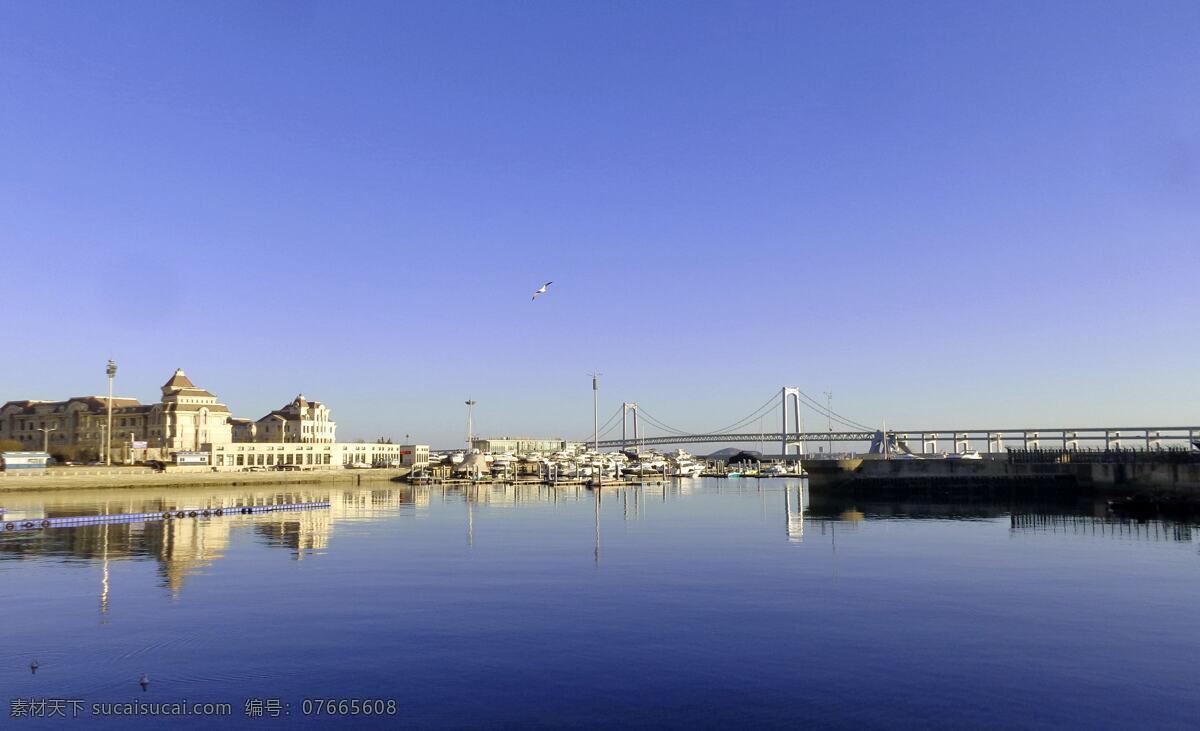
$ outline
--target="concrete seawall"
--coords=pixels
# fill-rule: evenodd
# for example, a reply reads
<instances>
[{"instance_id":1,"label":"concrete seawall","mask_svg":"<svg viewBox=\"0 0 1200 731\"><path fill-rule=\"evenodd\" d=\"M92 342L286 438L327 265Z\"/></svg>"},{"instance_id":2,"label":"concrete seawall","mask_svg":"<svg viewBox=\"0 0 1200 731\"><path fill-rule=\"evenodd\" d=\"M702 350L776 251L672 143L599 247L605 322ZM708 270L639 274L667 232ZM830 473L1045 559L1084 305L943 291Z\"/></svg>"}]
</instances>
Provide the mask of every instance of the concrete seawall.
<instances>
[{"instance_id":1,"label":"concrete seawall","mask_svg":"<svg viewBox=\"0 0 1200 731\"><path fill-rule=\"evenodd\" d=\"M241 486L290 485L329 483L351 483L355 484L392 481L407 475L410 468L352 470L346 469L252 472L213 471L209 468L194 468L172 469L162 472L141 468L119 468L53 469L43 475L17 475L0 473L0 495L17 491L71 489L154 487Z\"/></svg>"},{"instance_id":2,"label":"concrete seawall","mask_svg":"<svg viewBox=\"0 0 1200 731\"><path fill-rule=\"evenodd\" d=\"M815 484L854 484L858 486L884 486L888 484L939 483L973 484L984 483L1054 483L1101 492L1119 492L1142 491L1185 495L1200 498L1200 464L1172 463L1013 463L999 460L919 459L851 459L807 462L804 466Z\"/></svg>"}]
</instances>

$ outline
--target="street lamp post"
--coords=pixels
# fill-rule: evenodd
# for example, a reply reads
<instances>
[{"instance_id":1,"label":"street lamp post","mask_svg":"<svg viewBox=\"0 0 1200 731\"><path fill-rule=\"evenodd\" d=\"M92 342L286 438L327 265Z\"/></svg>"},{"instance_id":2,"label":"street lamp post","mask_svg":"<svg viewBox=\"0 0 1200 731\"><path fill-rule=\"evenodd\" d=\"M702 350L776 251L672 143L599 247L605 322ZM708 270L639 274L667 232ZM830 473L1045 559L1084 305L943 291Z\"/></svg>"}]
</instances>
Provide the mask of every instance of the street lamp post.
<instances>
[{"instance_id":1,"label":"street lamp post","mask_svg":"<svg viewBox=\"0 0 1200 731\"><path fill-rule=\"evenodd\" d=\"M603 475L600 465L598 444L599 440L598 423L598 388L599 378L602 374L593 372L592 377L593 394L594 428L594 451L596 455L597 470L597 486L602 485ZM635 425L636 423L636 411L635 413Z\"/></svg>"},{"instance_id":2,"label":"street lamp post","mask_svg":"<svg viewBox=\"0 0 1200 731\"><path fill-rule=\"evenodd\" d=\"M473 408L476 404L476 400L470 399L464 402L468 407L468 420L467 425L468 429L467 434L467 446L466 453L470 454L473 444Z\"/></svg>"},{"instance_id":3,"label":"street lamp post","mask_svg":"<svg viewBox=\"0 0 1200 731\"><path fill-rule=\"evenodd\" d=\"M109 359L107 363L106 372L108 379L107 423L105 432L106 438L104 446L106 466L111 466L111 443L112 425L112 404L113 382L117 371L117 367L114 361Z\"/></svg>"},{"instance_id":4,"label":"street lamp post","mask_svg":"<svg viewBox=\"0 0 1200 731\"><path fill-rule=\"evenodd\" d=\"M49 433L53 431L57 431L57 427L50 427L46 428L36 428L43 433L43 452L48 452L48 441Z\"/></svg>"},{"instance_id":5,"label":"street lamp post","mask_svg":"<svg viewBox=\"0 0 1200 731\"><path fill-rule=\"evenodd\" d=\"M832 455L832 407L832 390L824 392L827 402L827 426L829 434L828 446L830 454Z\"/></svg>"}]
</instances>

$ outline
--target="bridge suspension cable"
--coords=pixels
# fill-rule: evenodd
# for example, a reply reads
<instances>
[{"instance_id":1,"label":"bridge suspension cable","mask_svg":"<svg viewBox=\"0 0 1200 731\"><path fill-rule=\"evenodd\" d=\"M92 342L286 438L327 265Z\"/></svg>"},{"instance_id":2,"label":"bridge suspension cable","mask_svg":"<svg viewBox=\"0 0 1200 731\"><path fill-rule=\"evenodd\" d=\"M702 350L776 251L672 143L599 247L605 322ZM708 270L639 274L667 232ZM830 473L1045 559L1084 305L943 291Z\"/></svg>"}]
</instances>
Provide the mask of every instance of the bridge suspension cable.
<instances>
[{"instance_id":1,"label":"bridge suspension cable","mask_svg":"<svg viewBox=\"0 0 1200 731\"><path fill-rule=\"evenodd\" d=\"M663 432L668 436L692 437L716 434L727 434L748 426L758 419L765 418L778 410L781 405L780 397L776 392L749 414L734 422L718 429L700 432L683 430L675 427L658 418L639 405L638 413L645 423ZM826 407L803 391L798 391L801 403L808 409L838 425L854 431L873 432L877 428L856 421ZM623 415L622 409L618 408L599 430L602 438L617 428L620 423L617 419ZM593 434L588 441L598 438Z\"/></svg>"},{"instance_id":2,"label":"bridge suspension cable","mask_svg":"<svg viewBox=\"0 0 1200 731\"><path fill-rule=\"evenodd\" d=\"M772 394L768 401L747 416L732 424L709 433L727 433L747 425L759 418L764 418L778 409L781 405L777 394Z\"/></svg>"},{"instance_id":3,"label":"bridge suspension cable","mask_svg":"<svg viewBox=\"0 0 1200 731\"><path fill-rule=\"evenodd\" d=\"M615 411L603 425L599 427L598 432L601 437L609 431L616 426L615 420L622 415L622 408L618 407ZM594 432L586 438L585 442L591 442L597 438L597 432Z\"/></svg>"},{"instance_id":4,"label":"bridge suspension cable","mask_svg":"<svg viewBox=\"0 0 1200 731\"><path fill-rule=\"evenodd\" d=\"M600 438L604 438L609 434L615 432L622 423L618 421L615 421L609 426L600 433Z\"/></svg>"},{"instance_id":5,"label":"bridge suspension cable","mask_svg":"<svg viewBox=\"0 0 1200 731\"><path fill-rule=\"evenodd\" d=\"M718 429L701 432L690 432L673 427L646 411L644 407L639 406L639 412L647 422L670 434L678 436L695 436L703 434L726 433L746 425L757 419L775 411L779 406L778 396L773 394L769 399L748 415L729 425Z\"/></svg>"},{"instance_id":6,"label":"bridge suspension cable","mask_svg":"<svg viewBox=\"0 0 1200 731\"><path fill-rule=\"evenodd\" d=\"M674 428L666 424L652 415L639 405L638 411L641 418L651 425L655 426L665 432L679 436L688 436L688 433Z\"/></svg>"},{"instance_id":7,"label":"bridge suspension cable","mask_svg":"<svg viewBox=\"0 0 1200 731\"><path fill-rule=\"evenodd\" d=\"M850 428L865 431L875 431L876 428L855 421L839 414L825 407L802 391L798 391L808 407L816 412L820 415L828 417L833 421Z\"/></svg>"}]
</instances>

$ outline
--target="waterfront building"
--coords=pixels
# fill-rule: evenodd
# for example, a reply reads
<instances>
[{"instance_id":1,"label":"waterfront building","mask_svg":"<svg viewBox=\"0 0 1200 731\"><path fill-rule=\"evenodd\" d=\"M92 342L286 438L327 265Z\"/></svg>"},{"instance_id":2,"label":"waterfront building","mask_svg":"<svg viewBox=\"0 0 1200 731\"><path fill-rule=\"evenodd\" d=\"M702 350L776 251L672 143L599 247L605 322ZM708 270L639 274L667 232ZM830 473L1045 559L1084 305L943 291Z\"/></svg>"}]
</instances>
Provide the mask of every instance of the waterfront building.
<instances>
[{"instance_id":1,"label":"waterfront building","mask_svg":"<svg viewBox=\"0 0 1200 731\"><path fill-rule=\"evenodd\" d=\"M232 441L236 443L253 442L257 432L256 423L251 419L239 417L230 417L229 421L231 428Z\"/></svg>"},{"instance_id":2,"label":"waterfront building","mask_svg":"<svg viewBox=\"0 0 1200 731\"><path fill-rule=\"evenodd\" d=\"M159 456L173 450L201 451L214 444L226 444L232 441L229 409L211 393L197 386L178 368L161 389L162 395L158 403L144 405L134 398L116 397L112 399L112 434L107 436L116 460L131 456L135 445L142 450L156 450ZM97 459L102 455L107 428L108 397L104 396L82 396L60 401L25 400L8 402L0 407L0 439L18 440L27 449L40 449L44 442L52 454L71 459Z\"/></svg>"},{"instance_id":3,"label":"waterfront building","mask_svg":"<svg viewBox=\"0 0 1200 731\"><path fill-rule=\"evenodd\" d=\"M227 407L213 394L195 385L179 368L162 387L159 403L143 404L132 398L113 397L111 446L114 462L158 460L192 463L203 469L236 470L252 467L341 468L352 465L421 467L429 463L429 445L354 442L336 443L336 426L326 405L298 395L291 402L257 420L233 417ZM61 401L13 400L0 407L0 439L18 440L25 450L41 449L45 439L49 452L62 459L101 459L107 424L108 399L104 396L84 396ZM209 458L201 465L199 454ZM172 455L184 455L180 460L173 460Z\"/></svg>"},{"instance_id":4,"label":"waterfront building","mask_svg":"<svg viewBox=\"0 0 1200 731\"><path fill-rule=\"evenodd\" d=\"M572 453L577 453L583 450L583 443L557 438L514 437L503 437L482 437L473 439L471 443L472 448L481 452L497 454L502 453L508 453L521 455L530 453L545 454L551 454L564 451Z\"/></svg>"},{"instance_id":5,"label":"waterfront building","mask_svg":"<svg viewBox=\"0 0 1200 731\"><path fill-rule=\"evenodd\" d=\"M231 428L229 423L230 411L224 404L218 403L214 395L194 385L181 369L177 369L172 377L162 388L161 404L149 408L145 429L157 423L154 418L161 422L161 429L156 428L151 431L161 431L158 444L154 445L168 451L173 450L201 451L208 445L228 444L232 441ZM114 432L120 433L114 414Z\"/></svg>"},{"instance_id":6,"label":"waterfront building","mask_svg":"<svg viewBox=\"0 0 1200 731\"><path fill-rule=\"evenodd\" d=\"M0 409L0 438L18 441L25 450L41 450L45 445L46 451L59 456L97 459L102 452L104 432L106 428L107 400L106 396L80 396L61 401L29 400L8 401ZM140 405L136 399L113 397L114 416L122 409ZM114 428L119 421L114 418Z\"/></svg>"},{"instance_id":7,"label":"waterfront building","mask_svg":"<svg viewBox=\"0 0 1200 731\"><path fill-rule=\"evenodd\" d=\"M429 445L417 445L399 445L399 454L402 466L411 467L423 467L429 464L430 460L430 449Z\"/></svg>"},{"instance_id":8,"label":"waterfront building","mask_svg":"<svg viewBox=\"0 0 1200 731\"><path fill-rule=\"evenodd\" d=\"M235 419L233 423L233 442L286 443L290 442L311 443L334 443L336 439L336 424L330 417L330 409L320 402L307 400L300 393L293 401L279 409L273 411L252 423L245 419Z\"/></svg>"},{"instance_id":9,"label":"waterfront building","mask_svg":"<svg viewBox=\"0 0 1200 731\"><path fill-rule=\"evenodd\" d=\"M423 466L428 463L429 445L404 445L363 442L335 443L303 442L235 442L213 446L211 464L219 470L240 470L252 467L269 469L281 466L308 469L343 468L356 465L376 467L407 466Z\"/></svg>"}]
</instances>

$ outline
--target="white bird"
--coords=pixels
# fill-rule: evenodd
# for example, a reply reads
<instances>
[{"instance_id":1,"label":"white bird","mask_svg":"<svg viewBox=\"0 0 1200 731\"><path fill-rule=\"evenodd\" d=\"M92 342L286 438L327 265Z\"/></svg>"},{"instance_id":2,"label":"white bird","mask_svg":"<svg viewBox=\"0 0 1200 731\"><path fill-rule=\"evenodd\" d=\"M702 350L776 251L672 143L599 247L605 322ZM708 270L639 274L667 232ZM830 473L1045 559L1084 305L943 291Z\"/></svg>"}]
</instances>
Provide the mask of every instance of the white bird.
<instances>
[{"instance_id":1,"label":"white bird","mask_svg":"<svg viewBox=\"0 0 1200 731\"><path fill-rule=\"evenodd\" d=\"M542 285L533 295L532 300L536 300L538 296L546 293L548 288L554 282L550 281Z\"/></svg>"}]
</instances>

